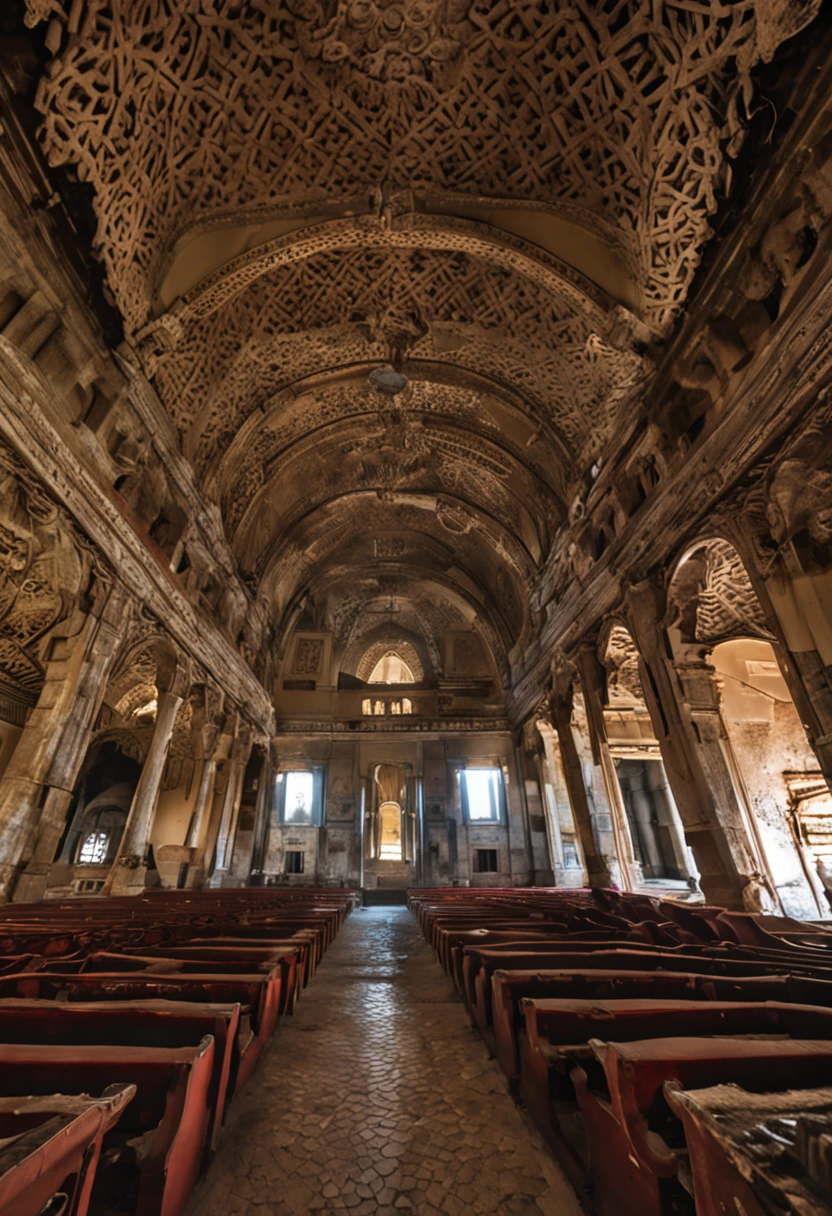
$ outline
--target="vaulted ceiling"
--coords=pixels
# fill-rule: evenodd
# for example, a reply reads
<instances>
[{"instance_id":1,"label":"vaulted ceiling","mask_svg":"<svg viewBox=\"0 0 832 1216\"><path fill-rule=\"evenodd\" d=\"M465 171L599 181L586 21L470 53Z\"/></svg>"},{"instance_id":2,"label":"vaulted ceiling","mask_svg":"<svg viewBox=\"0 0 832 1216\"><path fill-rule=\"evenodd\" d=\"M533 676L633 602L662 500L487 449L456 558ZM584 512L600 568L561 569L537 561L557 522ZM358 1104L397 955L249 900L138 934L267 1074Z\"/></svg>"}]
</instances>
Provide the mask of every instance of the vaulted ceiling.
<instances>
[{"instance_id":1,"label":"vaulted ceiling","mask_svg":"<svg viewBox=\"0 0 832 1216\"><path fill-rule=\"evenodd\" d=\"M397 594L405 604L440 603L480 630L501 665L530 635L528 592L575 494L624 412L634 410L651 372L643 351L668 335L683 306L750 110L752 69L813 17L819 0L745 0L720 6L691 0L401 0L27 0L31 24L48 17L49 59L36 94L41 145L52 165L69 167L90 189L109 292L208 495L217 501L240 566L267 594L276 620L288 624L312 594L337 605Z\"/></svg>"}]
</instances>

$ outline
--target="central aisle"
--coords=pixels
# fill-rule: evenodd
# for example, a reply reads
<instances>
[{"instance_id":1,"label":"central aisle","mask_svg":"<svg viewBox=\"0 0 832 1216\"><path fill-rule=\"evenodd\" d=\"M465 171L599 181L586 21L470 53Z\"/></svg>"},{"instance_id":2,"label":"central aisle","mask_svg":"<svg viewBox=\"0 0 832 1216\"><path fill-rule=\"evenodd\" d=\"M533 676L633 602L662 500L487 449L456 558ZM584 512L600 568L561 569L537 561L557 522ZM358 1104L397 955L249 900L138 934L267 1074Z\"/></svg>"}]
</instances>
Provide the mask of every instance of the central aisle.
<instances>
[{"instance_id":1,"label":"central aisle","mask_svg":"<svg viewBox=\"0 0 832 1216\"><path fill-rule=\"evenodd\" d=\"M407 1211L423 1216L492 1213L503 1216L581 1216L575 1194L507 1094L505 1079L485 1048L409 912L404 907L357 910L348 919L290 1018L285 1018L253 1081L235 1102L216 1159L192 1199L188 1216L300 1216L307 1212L348 1212L356 1216L398 1216Z\"/></svg>"}]
</instances>

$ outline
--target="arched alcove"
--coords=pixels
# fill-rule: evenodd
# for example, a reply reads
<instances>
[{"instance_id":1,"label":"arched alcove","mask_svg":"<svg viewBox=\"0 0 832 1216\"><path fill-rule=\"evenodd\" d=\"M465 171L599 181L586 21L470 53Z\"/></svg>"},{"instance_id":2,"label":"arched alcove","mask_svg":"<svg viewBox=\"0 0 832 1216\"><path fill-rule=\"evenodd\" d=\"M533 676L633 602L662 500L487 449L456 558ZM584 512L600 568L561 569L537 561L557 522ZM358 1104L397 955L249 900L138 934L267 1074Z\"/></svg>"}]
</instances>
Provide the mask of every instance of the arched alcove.
<instances>
[{"instance_id":1,"label":"arched alcove","mask_svg":"<svg viewBox=\"0 0 832 1216\"><path fill-rule=\"evenodd\" d=\"M412 644L404 640L392 643L381 641L375 642L367 649L358 666L357 675L359 679L371 684L409 684L422 682L424 678L424 669L418 653Z\"/></svg>"},{"instance_id":2,"label":"arched alcove","mask_svg":"<svg viewBox=\"0 0 832 1216\"><path fill-rule=\"evenodd\" d=\"M645 699L637 649L628 629L620 623L613 623L602 638L599 656L606 672L606 697L604 720L615 780L625 812L635 859L648 883L682 883L696 890L696 871L691 852L685 841L682 824L663 764L658 743Z\"/></svg>"},{"instance_id":3,"label":"arched alcove","mask_svg":"<svg viewBox=\"0 0 832 1216\"><path fill-rule=\"evenodd\" d=\"M734 791L739 820L746 824L750 845L782 911L799 918L827 913L819 871L818 834L801 832L801 789L814 789L821 778L820 769L780 668L776 637L769 628L754 587L737 550L723 537L700 541L683 555L668 585L669 643L691 703L704 704L703 697L709 693L722 737L720 745Z\"/></svg>"}]
</instances>

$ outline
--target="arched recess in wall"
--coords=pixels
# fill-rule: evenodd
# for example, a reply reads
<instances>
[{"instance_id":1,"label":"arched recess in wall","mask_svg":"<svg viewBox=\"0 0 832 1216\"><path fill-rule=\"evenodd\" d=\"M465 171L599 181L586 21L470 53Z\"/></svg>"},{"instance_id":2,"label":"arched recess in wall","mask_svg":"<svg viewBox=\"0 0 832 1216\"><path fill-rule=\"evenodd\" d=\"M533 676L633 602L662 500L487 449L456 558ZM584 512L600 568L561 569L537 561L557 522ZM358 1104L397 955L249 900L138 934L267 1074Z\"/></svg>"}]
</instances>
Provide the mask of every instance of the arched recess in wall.
<instances>
[{"instance_id":1,"label":"arched recess in wall","mask_svg":"<svg viewBox=\"0 0 832 1216\"><path fill-rule=\"evenodd\" d=\"M424 678L424 669L418 653L412 644L404 640L399 640L387 642L382 640L370 645L359 663L357 674L358 678L367 683L390 684L402 684L421 683Z\"/></svg>"},{"instance_id":2,"label":"arched recess in wall","mask_svg":"<svg viewBox=\"0 0 832 1216\"><path fill-rule=\"evenodd\" d=\"M829 915L820 872L832 863L832 801L822 797L820 768L779 667L777 644L739 553L727 540L717 537L699 540L682 556L668 584L668 640L689 704L715 718L724 756L730 767L739 813L749 831L751 846L783 912L796 917Z\"/></svg>"},{"instance_id":3,"label":"arched recess in wall","mask_svg":"<svg viewBox=\"0 0 832 1216\"><path fill-rule=\"evenodd\" d=\"M101 888L116 857L147 752L154 734L159 693L170 688L180 674L180 660L172 644L161 634L129 639L114 667L103 696L96 723L96 733L80 771L67 812L64 828L48 887L68 887L76 893L93 893ZM162 783L162 794L188 780L194 768L190 743L190 704L186 699L179 712Z\"/></svg>"},{"instance_id":4,"label":"arched recess in wall","mask_svg":"<svg viewBox=\"0 0 832 1216\"><path fill-rule=\"evenodd\" d=\"M431 684L435 682L434 668L426 640L415 633L390 624L385 623L359 637L353 638L347 646L340 664L340 672L368 685L379 663L387 654L395 653L411 672L413 679L404 683Z\"/></svg>"},{"instance_id":5,"label":"arched recess in wall","mask_svg":"<svg viewBox=\"0 0 832 1216\"><path fill-rule=\"evenodd\" d=\"M606 673L604 720L617 790L608 792L612 799L619 795L624 809L634 857L647 883L682 883L694 890L698 889L696 868L691 851L686 844L682 824L665 771L643 690L637 650L629 631L622 623L614 622L602 633L599 645L599 657Z\"/></svg>"},{"instance_id":6,"label":"arched recess in wall","mask_svg":"<svg viewBox=\"0 0 832 1216\"><path fill-rule=\"evenodd\" d=\"M68 810L64 832L56 851L50 886L69 887L75 893L93 893L101 887L116 856L144 761L145 749L137 733L122 729L109 729L101 732L93 739L81 768L74 795Z\"/></svg>"}]
</instances>

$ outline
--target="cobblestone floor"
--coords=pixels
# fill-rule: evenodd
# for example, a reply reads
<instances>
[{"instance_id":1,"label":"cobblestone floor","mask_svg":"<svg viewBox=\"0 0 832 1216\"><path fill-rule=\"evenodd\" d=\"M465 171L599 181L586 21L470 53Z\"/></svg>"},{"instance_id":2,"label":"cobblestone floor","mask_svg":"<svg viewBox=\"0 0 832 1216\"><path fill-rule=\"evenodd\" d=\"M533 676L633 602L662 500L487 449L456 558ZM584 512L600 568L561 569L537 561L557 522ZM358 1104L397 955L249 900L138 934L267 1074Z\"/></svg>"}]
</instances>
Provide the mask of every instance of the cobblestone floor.
<instances>
[{"instance_id":1,"label":"cobblestone floor","mask_svg":"<svg viewBox=\"0 0 832 1216\"><path fill-rule=\"evenodd\" d=\"M409 1211L424 1216L579 1216L580 1208L566 1180L508 1094L503 1076L470 1026L465 1011L406 908L381 908L355 912L348 920L291 1017L284 1019L256 1076L235 1102L215 1161L192 1198L188 1216L296 1216L309 1212L347 1212L354 1216L401 1216Z\"/></svg>"}]
</instances>

